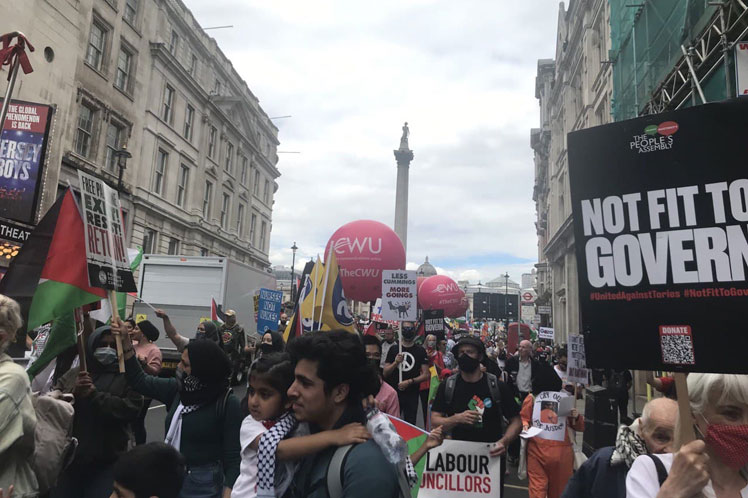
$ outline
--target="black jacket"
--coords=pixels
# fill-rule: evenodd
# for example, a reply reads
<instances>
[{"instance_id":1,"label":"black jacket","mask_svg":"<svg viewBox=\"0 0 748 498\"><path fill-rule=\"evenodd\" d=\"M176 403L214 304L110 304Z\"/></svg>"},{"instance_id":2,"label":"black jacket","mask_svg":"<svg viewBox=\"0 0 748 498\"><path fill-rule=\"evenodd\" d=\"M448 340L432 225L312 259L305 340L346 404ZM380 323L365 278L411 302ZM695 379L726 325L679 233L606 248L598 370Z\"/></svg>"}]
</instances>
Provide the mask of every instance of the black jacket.
<instances>
[{"instance_id":1,"label":"black jacket","mask_svg":"<svg viewBox=\"0 0 748 498\"><path fill-rule=\"evenodd\" d=\"M543 390L553 390L545 386L548 379L555 380L559 378L551 366L546 363L542 363L531 357L531 373L532 391ZM506 361L504 370L508 375L508 383L514 392L515 396L519 396L519 390L517 384L517 376L519 369L519 355L511 355Z\"/></svg>"},{"instance_id":2,"label":"black jacket","mask_svg":"<svg viewBox=\"0 0 748 498\"><path fill-rule=\"evenodd\" d=\"M576 471L567 484L561 498L626 498L626 476L629 469L624 463L612 466L610 462L614 447L610 446L599 449Z\"/></svg>"}]
</instances>

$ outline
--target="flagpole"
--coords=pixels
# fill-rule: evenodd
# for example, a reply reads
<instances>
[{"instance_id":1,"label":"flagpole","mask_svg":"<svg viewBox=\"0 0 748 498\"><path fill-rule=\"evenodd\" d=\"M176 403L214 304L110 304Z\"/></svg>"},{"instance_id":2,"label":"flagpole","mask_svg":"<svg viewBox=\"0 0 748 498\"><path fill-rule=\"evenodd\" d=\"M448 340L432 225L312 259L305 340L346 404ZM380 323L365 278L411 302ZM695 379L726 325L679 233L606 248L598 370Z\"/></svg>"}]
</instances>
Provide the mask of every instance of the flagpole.
<instances>
[{"instance_id":1,"label":"flagpole","mask_svg":"<svg viewBox=\"0 0 748 498\"><path fill-rule=\"evenodd\" d=\"M117 304L117 300L116 291L112 290L108 290L110 305L112 312L112 318L111 323L114 324L116 317L116 322L119 322L120 318ZM119 368L119 373L124 373L125 371L124 359L122 341L120 334L116 334L115 337L117 352Z\"/></svg>"},{"instance_id":2,"label":"flagpole","mask_svg":"<svg viewBox=\"0 0 748 498\"><path fill-rule=\"evenodd\" d=\"M317 330L320 330L322 323L322 319L324 311L325 301L331 263L331 257L333 246L332 243L325 260L325 274L320 314L320 321L319 319Z\"/></svg>"},{"instance_id":3,"label":"flagpole","mask_svg":"<svg viewBox=\"0 0 748 498\"><path fill-rule=\"evenodd\" d=\"M314 274L312 287L313 291L312 304L312 317L311 315L312 323L312 331L314 326L314 321L316 302L316 298L317 292L319 264L320 262L319 255L317 255L317 260L314 267Z\"/></svg>"},{"instance_id":4,"label":"flagpole","mask_svg":"<svg viewBox=\"0 0 748 498\"><path fill-rule=\"evenodd\" d=\"M78 352L81 371L87 371L87 363L86 359L85 346L83 340L84 328L84 318L81 307L74 310L77 331L76 332L76 340Z\"/></svg>"}]
</instances>

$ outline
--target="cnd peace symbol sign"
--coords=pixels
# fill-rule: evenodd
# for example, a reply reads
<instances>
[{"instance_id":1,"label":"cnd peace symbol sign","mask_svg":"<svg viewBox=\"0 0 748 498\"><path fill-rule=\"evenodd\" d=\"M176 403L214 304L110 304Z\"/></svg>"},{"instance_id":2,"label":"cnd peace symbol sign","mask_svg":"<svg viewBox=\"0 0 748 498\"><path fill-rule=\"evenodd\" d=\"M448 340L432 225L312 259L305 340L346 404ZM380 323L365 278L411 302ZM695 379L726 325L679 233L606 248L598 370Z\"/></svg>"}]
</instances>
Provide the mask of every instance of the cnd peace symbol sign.
<instances>
[{"instance_id":1,"label":"cnd peace symbol sign","mask_svg":"<svg viewBox=\"0 0 748 498\"><path fill-rule=\"evenodd\" d=\"M415 362L415 358L411 353L407 352L402 353L403 357L402 368L403 372L408 372L414 368Z\"/></svg>"}]
</instances>

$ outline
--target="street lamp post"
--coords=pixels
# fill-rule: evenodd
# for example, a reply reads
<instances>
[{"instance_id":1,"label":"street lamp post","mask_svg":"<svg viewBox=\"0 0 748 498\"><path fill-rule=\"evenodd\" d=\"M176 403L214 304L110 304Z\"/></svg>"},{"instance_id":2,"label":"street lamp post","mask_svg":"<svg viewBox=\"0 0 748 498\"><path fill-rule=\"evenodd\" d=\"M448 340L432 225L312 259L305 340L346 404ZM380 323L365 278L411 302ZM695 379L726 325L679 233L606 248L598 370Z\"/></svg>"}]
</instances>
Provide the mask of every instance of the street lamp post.
<instances>
[{"instance_id":1,"label":"street lamp post","mask_svg":"<svg viewBox=\"0 0 748 498\"><path fill-rule=\"evenodd\" d=\"M131 158L132 154L127 151L127 145L125 144L118 150L114 153L117 158L118 165L119 171L118 179L117 190L120 194L122 191L122 183L124 171L126 167L127 160Z\"/></svg>"},{"instance_id":2,"label":"street lamp post","mask_svg":"<svg viewBox=\"0 0 748 498\"><path fill-rule=\"evenodd\" d=\"M292 296L295 302L296 296L296 285L294 269L295 269L295 255L298 248L296 245L295 240L291 248L292 252L292 264L291 273L292 285L293 291Z\"/></svg>"}]
</instances>

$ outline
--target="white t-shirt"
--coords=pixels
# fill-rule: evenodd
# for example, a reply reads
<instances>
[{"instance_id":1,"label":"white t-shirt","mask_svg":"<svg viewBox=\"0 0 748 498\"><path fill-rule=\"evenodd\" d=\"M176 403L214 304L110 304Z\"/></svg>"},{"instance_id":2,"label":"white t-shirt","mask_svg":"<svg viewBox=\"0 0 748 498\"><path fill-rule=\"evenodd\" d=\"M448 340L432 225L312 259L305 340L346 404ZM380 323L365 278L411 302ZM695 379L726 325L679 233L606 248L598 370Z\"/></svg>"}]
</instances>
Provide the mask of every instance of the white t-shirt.
<instances>
[{"instance_id":1,"label":"white t-shirt","mask_svg":"<svg viewBox=\"0 0 748 498\"><path fill-rule=\"evenodd\" d=\"M532 389L532 364L530 360L524 362L520 360L518 363L519 367L516 380L518 390L521 392L530 392Z\"/></svg>"},{"instance_id":2,"label":"white t-shirt","mask_svg":"<svg viewBox=\"0 0 748 498\"><path fill-rule=\"evenodd\" d=\"M243 421L240 430L240 438L241 456L240 473L232 489L231 498L255 498L257 495L256 485L257 485L258 461L257 451L251 448L250 445L256 438L267 430L261 422L257 421L249 414Z\"/></svg>"},{"instance_id":3,"label":"white t-shirt","mask_svg":"<svg viewBox=\"0 0 748 498\"><path fill-rule=\"evenodd\" d=\"M636 458L626 478L626 498L655 498L659 491L660 487L656 469L653 460L648 456L644 455ZM673 460L673 453L656 455L662 462L669 473ZM702 491L704 498L717 498L710 481ZM748 498L748 485L741 490L741 498Z\"/></svg>"}]
</instances>

